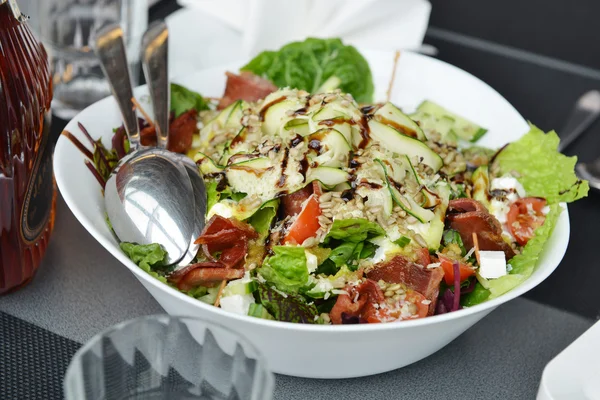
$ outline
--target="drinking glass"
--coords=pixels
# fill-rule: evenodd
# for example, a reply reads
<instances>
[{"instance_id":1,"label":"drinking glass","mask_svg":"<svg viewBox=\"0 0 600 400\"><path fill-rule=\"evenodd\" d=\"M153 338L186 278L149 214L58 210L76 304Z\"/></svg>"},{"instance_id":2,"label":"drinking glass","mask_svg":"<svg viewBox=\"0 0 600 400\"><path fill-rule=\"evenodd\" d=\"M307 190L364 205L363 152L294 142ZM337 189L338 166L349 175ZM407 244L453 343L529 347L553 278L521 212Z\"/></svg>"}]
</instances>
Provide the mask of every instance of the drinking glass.
<instances>
[{"instance_id":1,"label":"drinking glass","mask_svg":"<svg viewBox=\"0 0 600 400\"><path fill-rule=\"evenodd\" d=\"M139 82L141 38L148 24L148 0L20 0L19 4L23 12L30 16L30 25L42 41L50 57L51 67L53 75L54 93L52 108L54 114L64 119L70 119L87 106L109 95L110 89L91 46L96 31L109 23L119 23L124 31L131 76L134 84Z\"/></svg>"},{"instance_id":2,"label":"drinking glass","mask_svg":"<svg viewBox=\"0 0 600 400\"><path fill-rule=\"evenodd\" d=\"M141 399L190 400L194 399L211 400L272 400L274 380L273 374L268 371L265 361L253 345L236 333L217 324L196 318L155 315L132 320L117 325L95 336L76 353L68 368L64 383L65 400L110 400Z\"/></svg>"}]
</instances>

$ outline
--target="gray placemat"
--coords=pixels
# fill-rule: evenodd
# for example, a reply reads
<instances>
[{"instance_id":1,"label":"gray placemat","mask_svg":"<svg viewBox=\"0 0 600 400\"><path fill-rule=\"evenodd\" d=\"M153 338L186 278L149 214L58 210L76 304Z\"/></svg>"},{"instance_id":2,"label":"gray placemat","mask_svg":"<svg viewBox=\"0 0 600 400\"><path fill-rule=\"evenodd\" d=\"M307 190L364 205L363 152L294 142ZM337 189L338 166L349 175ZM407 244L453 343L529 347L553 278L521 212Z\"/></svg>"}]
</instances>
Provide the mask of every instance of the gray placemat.
<instances>
[{"instance_id":1,"label":"gray placemat","mask_svg":"<svg viewBox=\"0 0 600 400\"><path fill-rule=\"evenodd\" d=\"M53 400L62 398L62 383L63 377L70 360L80 345L76 342L65 338L0 311L0 400Z\"/></svg>"}]
</instances>

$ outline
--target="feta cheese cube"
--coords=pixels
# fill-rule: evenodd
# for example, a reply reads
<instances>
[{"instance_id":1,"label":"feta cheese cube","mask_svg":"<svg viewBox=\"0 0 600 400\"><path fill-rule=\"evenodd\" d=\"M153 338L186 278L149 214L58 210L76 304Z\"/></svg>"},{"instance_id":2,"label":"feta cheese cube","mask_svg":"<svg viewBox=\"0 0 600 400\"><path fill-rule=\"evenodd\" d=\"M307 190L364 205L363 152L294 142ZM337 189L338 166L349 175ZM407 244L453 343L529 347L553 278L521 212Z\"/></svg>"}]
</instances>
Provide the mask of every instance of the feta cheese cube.
<instances>
[{"instance_id":1,"label":"feta cheese cube","mask_svg":"<svg viewBox=\"0 0 600 400\"><path fill-rule=\"evenodd\" d=\"M309 273L313 272L317 269L318 265L318 261L317 256L309 252L310 251L305 250L306 262L307 268Z\"/></svg>"},{"instance_id":2,"label":"feta cheese cube","mask_svg":"<svg viewBox=\"0 0 600 400\"><path fill-rule=\"evenodd\" d=\"M498 278L507 274L507 269L505 256L504 252L500 251L479 251L480 264L478 273L482 277L486 279L494 279Z\"/></svg>"},{"instance_id":3,"label":"feta cheese cube","mask_svg":"<svg viewBox=\"0 0 600 400\"><path fill-rule=\"evenodd\" d=\"M247 315L249 310L250 304L255 303L254 295L250 294L244 295L233 295L222 297L220 300L220 306L221 308L230 312L242 315Z\"/></svg>"}]
</instances>

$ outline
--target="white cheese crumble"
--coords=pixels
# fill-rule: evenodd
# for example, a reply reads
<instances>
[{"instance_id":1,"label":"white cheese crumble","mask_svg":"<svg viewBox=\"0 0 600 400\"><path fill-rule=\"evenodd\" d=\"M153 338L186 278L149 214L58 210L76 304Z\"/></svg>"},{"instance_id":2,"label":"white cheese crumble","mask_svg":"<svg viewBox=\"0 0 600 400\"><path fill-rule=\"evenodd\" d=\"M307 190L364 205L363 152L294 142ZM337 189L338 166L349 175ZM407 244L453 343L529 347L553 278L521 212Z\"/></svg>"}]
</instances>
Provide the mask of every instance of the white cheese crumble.
<instances>
[{"instance_id":1,"label":"white cheese crumble","mask_svg":"<svg viewBox=\"0 0 600 400\"><path fill-rule=\"evenodd\" d=\"M525 189L523 187L516 178L508 176L503 176L505 177L496 178L491 181L490 186L490 190L504 190L510 192L514 190L519 197L525 197L526 195ZM517 199L516 198L514 200L510 199L513 201Z\"/></svg>"},{"instance_id":2,"label":"white cheese crumble","mask_svg":"<svg viewBox=\"0 0 600 400\"><path fill-rule=\"evenodd\" d=\"M318 265L318 261L317 256L313 254L306 250L305 249L306 265L309 273L313 272L317 269Z\"/></svg>"},{"instance_id":3,"label":"white cheese crumble","mask_svg":"<svg viewBox=\"0 0 600 400\"><path fill-rule=\"evenodd\" d=\"M207 217L208 219L214 215L218 215L225 218L230 218L233 216L234 212L233 208L223 202L219 202L219 203L214 204L208 212Z\"/></svg>"},{"instance_id":4,"label":"white cheese crumble","mask_svg":"<svg viewBox=\"0 0 600 400\"><path fill-rule=\"evenodd\" d=\"M376 263L380 262L385 260L388 255L396 253L400 250L399 246L390 241L387 237L382 236L369 240L376 245L379 246L376 250L374 255L369 261Z\"/></svg>"},{"instance_id":5,"label":"white cheese crumble","mask_svg":"<svg viewBox=\"0 0 600 400\"><path fill-rule=\"evenodd\" d=\"M238 314L243 315L247 315L249 310L250 304L256 303L253 294L246 294L244 295L233 295L222 297L220 300L220 307L225 310Z\"/></svg>"},{"instance_id":6,"label":"white cheese crumble","mask_svg":"<svg viewBox=\"0 0 600 400\"><path fill-rule=\"evenodd\" d=\"M504 252L500 251L479 251L480 264L478 273L482 277L486 279L494 279L498 278L507 274L507 268L505 256Z\"/></svg>"}]
</instances>

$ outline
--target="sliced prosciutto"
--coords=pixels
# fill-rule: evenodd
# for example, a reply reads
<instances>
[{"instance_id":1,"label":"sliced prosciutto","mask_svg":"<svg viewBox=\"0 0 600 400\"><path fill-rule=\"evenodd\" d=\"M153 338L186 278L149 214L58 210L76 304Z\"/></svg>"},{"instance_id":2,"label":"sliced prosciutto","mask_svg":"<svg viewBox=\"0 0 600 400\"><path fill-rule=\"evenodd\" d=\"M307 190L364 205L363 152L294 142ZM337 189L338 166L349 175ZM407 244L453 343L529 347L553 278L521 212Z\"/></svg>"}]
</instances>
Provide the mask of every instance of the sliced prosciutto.
<instances>
[{"instance_id":1,"label":"sliced prosciutto","mask_svg":"<svg viewBox=\"0 0 600 400\"><path fill-rule=\"evenodd\" d=\"M330 318L333 324L364 323L368 322L368 318L375 313L376 307L385 300L384 294L382 290L375 281L368 279L357 286L350 285L346 288L347 294L340 294L335 304L330 313Z\"/></svg>"},{"instance_id":2,"label":"sliced prosciutto","mask_svg":"<svg viewBox=\"0 0 600 400\"><path fill-rule=\"evenodd\" d=\"M446 220L449 227L457 231L460 235L464 245L468 249L474 248L473 233L477 234L479 250L504 251L507 260L510 260L516 254L512 248L502 237L502 227L499 221L492 215L487 210L481 203L472 199L462 198L450 201L447 213Z\"/></svg>"},{"instance_id":3,"label":"sliced prosciutto","mask_svg":"<svg viewBox=\"0 0 600 400\"><path fill-rule=\"evenodd\" d=\"M201 244L204 253L209 260L214 261L218 261L229 268L234 268L245 258L248 248L248 240L257 238L258 234L250 225L233 219L228 219L215 214L208 222L201 236L194 243ZM219 259L216 258L219 251L220 253Z\"/></svg>"},{"instance_id":4,"label":"sliced prosciutto","mask_svg":"<svg viewBox=\"0 0 600 400\"><path fill-rule=\"evenodd\" d=\"M397 255L389 261L375 265L373 269L366 274L368 278L377 281L382 280L389 283L400 283L417 292L422 294L430 302L428 315L433 315L439 292L439 287L444 275L444 271L440 268L429 268L415 263L400 255Z\"/></svg>"},{"instance_id":5,"label":"sliced prosciutto","mask_svg":"<svg viewBox=\"0 0 600 400\"><path fill-rule=\"evenodd\" d=\"M205 255L210 261L193 264L173 273L169 277L169 281L176 284L180 290L187 291L198 286L213 287L215 282L238 279L244 276L243 262L248 254L248 240L257 238L257 233L250 225L233 219L228 219L215 214L208 222L202 234L194 243L201 244Z\"/></svg>"},{"instance_id":6,"label":"sliced prosciutto","mask_svg":"<svg viewBox=\"0 0 600 400\"><path fill-rule=\"evenodd\" d=\"M173 152L184 154L191 149L194 133L198 132L197 122L198 112L194 109L190 109L176 118L171 118L169 126L169 140L167 148ZM155 126L146 125L140 130L140 140L142 145L147 146L156 146L157 142Z\"/></svg>"},{"instance_id":7,"label":"sliced prosciutto","mask_svg":"<svg viewBox=\"0 0 600 400\"><path fill-rule=\"evenodd\" d=\"M217 109L223 109L238 100L243 100L251 102L261 100L269 94L277 90L277 87L270 81L255 75L250 72L244 71L237 75L230 72L226 72L227 77L227 81L224 95L221 99L218 105Z\"/></svg>"}]
</instances>

